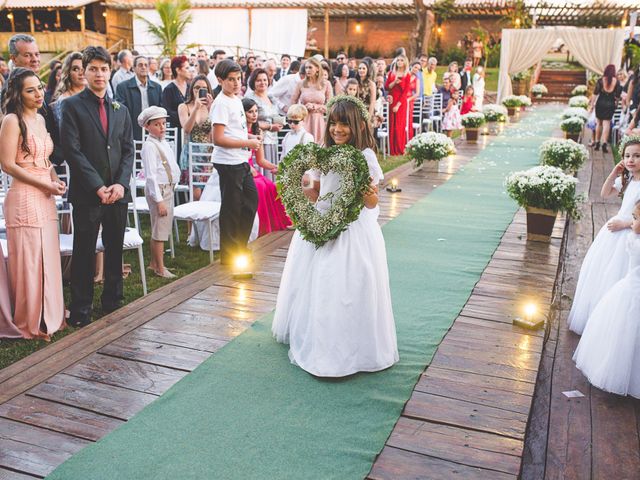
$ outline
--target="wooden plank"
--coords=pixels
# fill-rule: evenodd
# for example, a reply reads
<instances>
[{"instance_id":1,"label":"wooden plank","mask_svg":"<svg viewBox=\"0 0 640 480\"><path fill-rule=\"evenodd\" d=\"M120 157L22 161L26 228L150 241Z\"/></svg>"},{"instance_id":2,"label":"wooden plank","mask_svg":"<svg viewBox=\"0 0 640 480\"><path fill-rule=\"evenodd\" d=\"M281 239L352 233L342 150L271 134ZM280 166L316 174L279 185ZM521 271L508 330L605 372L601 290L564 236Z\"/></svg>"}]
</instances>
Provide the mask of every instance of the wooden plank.
<instances>
[{"instance_id":1,"label":"wooden plank","mask_svg":"<svg viewBox=\"0 0 640 480\"><path fill-rule=\"evenodd\" d=\"M156 395L160 395L185 376L185 372L146 363L126 360L96 353L91 355L73 366L65 370L65 374L88 380L117 386Z\"/></svg>"},{"instance_id":2,"label":"wooden plank","mask_svg":"<svg viewBox=\"0 0 640 480\"><path fill-rule=\"evenodd\" d=\"M0 468L0 480L32 480L40 477L28 475L29 474L20 473L2 468Z\"/></svg>"},{"instance_id":3,"label":"wooden plank","mask_svg":"<svg viewBox=\"0 0 640 480\"><path fill-rule=\"evenodd\" d=\"M54 470L56 466L67 460L72 455L61 451L55 451L32 445L3 438L0 438L0 467L41 478L46 476Z\"/></svg>"},{"instance_id":4,"label":"wooden plank","mask_svg":"<svg viewBox=\"0 0 640 480\"><path fill-rule=\"evenodd\" d=\"M122 420L127 420L157 398L157 396L123 388L90 381L59 373L45 382L38 385L29 391L28 395L83 409Z\"/></svg>"},{"instance_id":5,"label":"wooden plank","mask_svg":"<svg viewBox=\"0 0 640 480\"><path fill-rule=\"evenodd\" d=\"M389 439L387 444L392 447L470 466L495 470L514 475L518 475L520 468L520 456L523 446L522 441L491 434L426 422L405 417L401 417Z\"/></svg>"},{"instance_id":6,"label":"wooden plank","mask_svg":"<svg viewBox=\"0 0 640 480\"><path fill-rule=\"evenodd\" d=\"M533 397L535 384L505 378L493 377L469 372L465 372L443 368L431 364L422 375L431 378L455 381L469 385L476 388L491 389L495 391L503 391Z\"/></svg>"},{"instance_id":7,"label":"wooden plank","mask_svg":"<svg viewBox=\"0 0 640 480\"><path fill-rule=\"evenodd\" d=\"M430 480L434 479L463 480L516 480L516 476L493 470L488 470L464 465L428 456L406 451L389 446L385 446L373 466L368 478L372 480Z\"/></svg>"},{"instance_id":8,"label":"wooden plank","mask_svg":"<svg viewBox=\"0 0 640 480\"><path fill-rule=\"evenodd\" d=\"M214 353L228 343L226 340L207 337L202 335L190 334L178 331L174 332L150 328L144 326L135 330L129 334L131 338L139 339L164 344L184 347Z\"/></svg>"},{"instance_id":9,"label":"wooden plank","mask_svg":"<svg viewBox=\"0 0 640 480\"><path fill-rule=\"evenodd\" d=\"M0 438L1 438L45 448L52 451L58 451L72 455L91 442L58 432L54 432L31 425L18 422L0 417Z\"/></svg>"},{"instance_id":10,"label":"wooden plank","mask_svg":"<svg viewBox=\"0 0 640 480\"><path fill-rule=\"evenodd\" d=\"M105 416L59 403L25 395L21 395L0 406L0 416L40 427L93 441L97 441L123 423L121 420Z\"/></svg>"},{"instance_id":11,"label":"wooden plank","mask_svg":"<svg viewBox=\"0 0 640 480\"><path fill-rule=\"evenodd\" d=\"M174 331L183 333L206 336L207 337L228 341L237 336L250 326L250 322L232 322L225 318L215 318L185 313L168 312L158 316L152 320L145 324L145 328L154 329L170 332Z\"/></svg>"},{"instance_id":12,"label":"wooden plank","mask_svg":"<svg viewBox=\"0 0 640 480\"><path fill-rule=\"evenodd\" d=\"M210 352L205 352L172 345L157 343L144 340L128 335L107 345L99 350L99 353L129 360L134 360L164 367L167 367L188 372L193 370L205 360L211 356Z\"/></svg>"}]
</instances>

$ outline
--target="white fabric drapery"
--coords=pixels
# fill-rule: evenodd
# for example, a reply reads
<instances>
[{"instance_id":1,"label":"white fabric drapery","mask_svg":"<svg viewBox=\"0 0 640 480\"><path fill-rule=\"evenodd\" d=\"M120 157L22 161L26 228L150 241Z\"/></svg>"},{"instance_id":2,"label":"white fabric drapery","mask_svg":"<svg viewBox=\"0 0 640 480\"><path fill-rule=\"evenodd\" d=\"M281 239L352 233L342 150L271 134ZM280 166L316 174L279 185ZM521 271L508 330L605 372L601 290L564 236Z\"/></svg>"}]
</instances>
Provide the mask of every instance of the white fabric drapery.
<instances>
[{"instance_id":1,"label":"white fabric drapery","mask_svg":"<svg viewBox=\"0 0 640 480\"><path fill-rule=\"evenodd\" d=\"M267 58L274 56L274 53L286 53L300 57L304 56L306 43L308 19L306 9L265 9L251 9L251 36L249 45L255 53L263 51Z\"/></svg>"},{"instance_id":2,"label":"white fabric drapery","mask_svg":"<svg viewBox=\"0 0 640 480\"><path fill-rule=\"evenodd\" d=\"M590 70L602 76L605 66L612 64L618 67L621 65L625 32L621 29L574 29L566 28L558 32L559 36L564 40L568 49L575 58L583 65Z\"/></svg>"},{"instance_id":3,"label":"white fabric drapery","mask_svg":"<svg viewBox=\"0 0 640 480\"><path fill-rule=\"evenodd\" d=\"M553 45L557 37L554 29L503 29L502 34L500 64L498 87L498 101L507 96L512 94L512 85L510 75L523 71L540 61Z\"/></svg>"},{"instance_id":4,"label":"white fabric drapery","mask_svg":"<svg viewBox=\"0 0 640 480\"><path fill-rule=\"evenodd\" d=\"M618 68L621 63L625 34L623 29L600 29L565 27L555 27L539 29L503 29L502 34L499 78L498 87L498 102L505 97L512 94L512 85L510 75L520 72L539 62L549 50L557 39L562 39L573 56L584 66L595 73L602 74L606 65L613 64Z\"/></svg>"}]
</instances>

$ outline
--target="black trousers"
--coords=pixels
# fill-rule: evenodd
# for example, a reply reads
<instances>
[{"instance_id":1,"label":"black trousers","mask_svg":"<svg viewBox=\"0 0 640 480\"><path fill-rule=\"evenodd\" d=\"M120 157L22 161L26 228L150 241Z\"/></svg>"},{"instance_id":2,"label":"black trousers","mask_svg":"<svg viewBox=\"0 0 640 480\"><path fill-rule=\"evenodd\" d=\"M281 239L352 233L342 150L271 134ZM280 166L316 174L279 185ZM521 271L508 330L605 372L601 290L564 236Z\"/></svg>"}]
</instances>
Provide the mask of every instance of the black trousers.
<instances>
[{"instance_id":1,"label":"black trousers","mask_svg":"<svg viewBox=\"0 0 640 480\"><path fill-rule=\"evenodd\" d=\"M248 162L236 165L213 164L220 176L221 206L219 222L220 228L220 250L222 263L230 263L236 254L246 252L248 243L257 209L258 197L256 186Z\"/></svg>"},{"instance_id":2,"label":"black trousers","mask_svg":"<svg viewBox=\"0 0 640 480\"><path fill-rule=\"evenodd\" d=\"M102 297L102 303L103 307L112 309L118 306L123 299L122 261L124 236L127 219L127 203L116 203L109 205L98 205L94 206L80 205L73 205L73 252L71 270L71 303L70 310L72 318L76 320L85 320L89 318L92 310L94 287L96 243L100 225L102 225L102 240L104 247L104 285Z\"/></svg>"}]
</instances>

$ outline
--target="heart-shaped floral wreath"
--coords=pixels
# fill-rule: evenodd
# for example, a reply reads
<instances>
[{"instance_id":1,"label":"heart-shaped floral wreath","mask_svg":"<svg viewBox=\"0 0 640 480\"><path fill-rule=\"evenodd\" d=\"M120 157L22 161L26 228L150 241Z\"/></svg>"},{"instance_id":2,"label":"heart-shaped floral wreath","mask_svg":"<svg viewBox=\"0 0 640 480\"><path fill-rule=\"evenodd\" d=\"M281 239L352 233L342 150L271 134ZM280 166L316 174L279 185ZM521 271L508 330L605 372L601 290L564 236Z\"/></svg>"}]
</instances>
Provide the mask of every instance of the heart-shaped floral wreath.
<instances>
[{"instance_id":1,"label":"heart-shaped floral wreath","mask_svg":"<svg viewBox=\"0 0 640 480\"><path fill-rule=\"evenodd\" d=\"M342 145L323 148L314 143L294 147L279 164L279 169L276 181L279 195L291 220L304 239L314 244L317 248L336 238L347 228L349 224L357 219L364 205L362 192L369 183L369 170L367 162L362 152L349 145ZM332 196L332 205L326 213L320 213L305 195L302 188L303 175L309 170L316 170L326 175L329 171L338 173L341 177L339 194Z\"/></svg>"}]
</instances>

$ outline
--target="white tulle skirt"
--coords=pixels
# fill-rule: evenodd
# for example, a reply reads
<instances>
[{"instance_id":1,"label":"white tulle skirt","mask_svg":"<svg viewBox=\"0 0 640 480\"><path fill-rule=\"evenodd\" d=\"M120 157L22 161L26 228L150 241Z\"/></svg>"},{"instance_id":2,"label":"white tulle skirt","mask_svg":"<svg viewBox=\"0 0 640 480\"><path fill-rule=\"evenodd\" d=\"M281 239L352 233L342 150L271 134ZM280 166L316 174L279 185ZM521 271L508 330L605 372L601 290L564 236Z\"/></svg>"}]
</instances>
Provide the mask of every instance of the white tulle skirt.
<instances>
[{"instance_id":1,"label":"white tulle skirt","mask_svg":"<svg viewBox=\"0 0 640 480\"><path fill-rule=\"evenodd\" d=\"M313 375L324 377L341 377L361 371L378 371L389 367L399 360L391 301L385 245L381 230L377 222L378 210L364 208L359 217L336 239L317 249L295 232L289 250L280 285L272 330L277 341L290 344L289 357L291 361Z\"/></svg>"},{"instance_id":2,"label":"white tulle skirt","mask_svg":"<svg viewBox=\"0 0 640 480\"><path fill-rule=\"evenodd\" d=\"M613 284L624 277L628 269L629 258L626 248L626 236L630 231L627 229L615 232L608 231L606 223L596 236L583 261L571 310L568 317L569 329L578 334L582 334L587 322L596 306Z\"/></svg>"},{"instance_id":3,"label":"white tulle skirt","mask_svg":"<svg viewBox=\"0 0 640 480\"><path fill-rule=\"evenodd\" d=\"M577 366L593 385L608 392L640 398L640 267L636 267L624 278L612 286L595 308L589 319L573 358Z\"/></svg>"}]
</instances>

